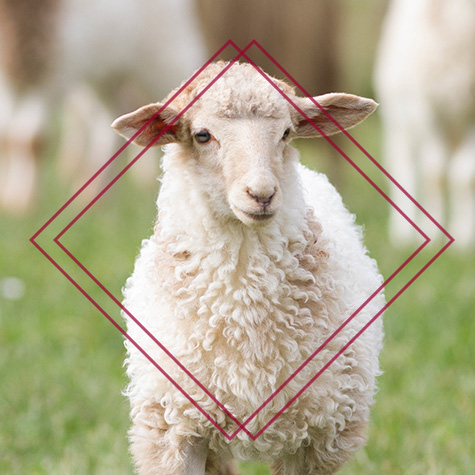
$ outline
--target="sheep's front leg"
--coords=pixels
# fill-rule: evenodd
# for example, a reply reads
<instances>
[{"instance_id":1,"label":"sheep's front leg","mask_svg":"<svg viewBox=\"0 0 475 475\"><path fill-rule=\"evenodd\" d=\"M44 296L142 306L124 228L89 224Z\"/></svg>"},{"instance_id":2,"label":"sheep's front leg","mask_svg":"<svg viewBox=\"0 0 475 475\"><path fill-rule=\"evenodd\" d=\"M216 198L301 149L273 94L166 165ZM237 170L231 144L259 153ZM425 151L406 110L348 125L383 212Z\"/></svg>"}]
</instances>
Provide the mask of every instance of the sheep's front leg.
<instances>
[{"instance_id":1,"label":"sheep's front leg","mask_svg":"<svg viewBox=\"0 0 475 475\"><path fill-rule=\"evenodd\" d=\"M347 421L344 429L335 437L319 429L311 428L309 432L310 439L307 445L303 446L294 454L285 456L277 460L272 467L274 475L334 475L349 460L357 449L364 445L367 422L363 419L359 420Z\"/></svg>"},{"instance_id":2,"label":"sheep's front leg","mask_svg":"<svg viewBox=\"0 0 475 475\"><path fill-rule=\"evenodd\" d=\"M342 464L334 461L325 462L320 458L319 454L310 452L306 447L305 449L300 449L296 454L279 459L272 466L272 471L273 475L331 475L335 474Z\"/></svg>"},{"instance_id":3,"label":"sheep's front leg","mask_svg":"<svg viewBox=\"0 0 475 475\"><path fill-rule=\"evenodd\" d=\"M168 431L160 430L143 423L139 424L135 424L130 433L131 449L138 475L163 475L167 474L180 475L205 475L206 465L208 453L208 441L204 439L191 437L182 439L181 443L171 442L169 436Z\"/></svg>"},{"instance_id":4,"label":"sheep's front leg","mask_svg":"<svg viewBox=\"0 0 475 475\"><path fill-rule=\"evenodd\" d=\"M204 439L192 439L185 441L183 449L183 471L184 475L204 475L205 471L208 449L208 441Z\"/></svg>"}]
</instances>

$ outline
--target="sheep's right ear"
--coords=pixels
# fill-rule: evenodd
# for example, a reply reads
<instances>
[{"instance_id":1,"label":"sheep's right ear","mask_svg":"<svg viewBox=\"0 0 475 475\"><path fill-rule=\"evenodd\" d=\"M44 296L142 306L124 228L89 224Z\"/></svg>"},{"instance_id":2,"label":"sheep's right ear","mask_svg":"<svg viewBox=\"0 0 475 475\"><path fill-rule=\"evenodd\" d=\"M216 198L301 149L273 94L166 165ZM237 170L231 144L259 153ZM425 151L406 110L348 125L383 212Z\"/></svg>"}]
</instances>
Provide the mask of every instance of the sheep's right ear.
<instances>
[{"instance_id":1,"label":"sheep's right ear","mask_svg":"<svg viewBox=\"0 0 475 475\"><path fill-rule=\"evenodd\" d=\"M308 122L307 119L298 114L297 120L296 133L296 137L314 137L322 135L314 126L315 125L326 135L331 135L341 131L340 126L346 130L356 125L363 120L375 110L378 104L371 99L366 98L344 93L328 93L311 99L306 97L295 97L294 102L313 123ZM331 115L332 119L322 112L321 107ZM315 105L314 101L318 103L320 106Z\"/></svg>"},{"instance_id":2,"label":"sheep's right ear","mask_svg":"<svg viewBox=\"0 0 475 475\"><path fill-rule=\"evenodd\" d=\"M171 123L178 113L170 107L168 107L160 111L164 106L160 102L142 107L133 112L124 115L116 119L111 126L121 135L130 140L140 130L140 134L135 137L133 141L138 145L146 147L156 138L152 146L159 146L176 141L179 124L179 120L171 126L163 133L164 129ZM156 139L161 133L160 138Z\"/></svg>"}]
</instances>

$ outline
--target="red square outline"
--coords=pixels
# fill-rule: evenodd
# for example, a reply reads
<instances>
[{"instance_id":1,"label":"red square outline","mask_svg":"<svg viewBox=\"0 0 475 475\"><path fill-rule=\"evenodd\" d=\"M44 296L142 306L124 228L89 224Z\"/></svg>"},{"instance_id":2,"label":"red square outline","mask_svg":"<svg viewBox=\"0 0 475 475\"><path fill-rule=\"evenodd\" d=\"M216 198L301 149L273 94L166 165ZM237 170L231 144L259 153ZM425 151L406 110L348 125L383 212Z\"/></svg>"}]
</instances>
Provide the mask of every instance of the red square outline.
<instances>
[{"instance_id":1,"label":"red square outline","mask_svg":"<svg viewBox=\"0 0 475 475\"><path fill-rule=\"evenodd\" d=\"M103 315L150 360L154 366L178 388L203 415L230 440L242 430L255 440L354 342L453 242L454 240L440 224L351 136L348 132L299 85L295 79L284 70L257 41L251 41L242 51L229 39L207 63L194 74L134 136L124 145L40 228L30 240ZM92 274L59 240L76 222L166 131L241 57L253 65L256 69L355 169L425 238L424 242L337 330L308 358L299 367L251 416L241 423L146 329ZM362 328L311 378L307 384L303 387L254 435L247 430L246 426L330 341L397 275L415 258L430 241L429 237L372 181L359 167L292 102L250 59L246 53L252 46L256 47L272 61L305 96L310 97L315 104L328 118L334 122L345 136L394 184L402 191L449 240ZM36 240L45 230L77 197L100 174L110 165L141 132L152 121L215 59L229 46L235 47L238 54L168 125L162 132L110 181L110 182L53 240L68 257L90 278L185 372L238 426L234 433L229 434L155 362L99 304L82 288Z\"/></svg>"}]
</instances>

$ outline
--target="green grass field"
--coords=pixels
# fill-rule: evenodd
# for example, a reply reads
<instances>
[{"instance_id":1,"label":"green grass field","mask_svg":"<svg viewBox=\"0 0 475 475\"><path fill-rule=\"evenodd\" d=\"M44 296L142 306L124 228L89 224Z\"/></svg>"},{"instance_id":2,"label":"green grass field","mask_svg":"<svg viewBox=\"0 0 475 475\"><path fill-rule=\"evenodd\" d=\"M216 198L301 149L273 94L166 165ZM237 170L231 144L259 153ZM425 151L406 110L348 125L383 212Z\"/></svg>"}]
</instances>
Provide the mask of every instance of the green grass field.
<instances>
[{"instance_id":1,"label":"green grass field","mask_svg":"<svg viewBox=\"0 0 475 475\"><path fill-rule=\"evenodd\" d=\"M126 382L122 365L124 350L121 335L83 295L27 241L70 195L62 188L57 189L51 174L45 171L45 183L36 210L25 218L0 217L0 338L0 474L132 474L127 450L128 404L121 394ZM475 466L474 436L475 432L475 287L474 254L460 254L450 248L390 308L384 315L386 338L381 360L384 374L379 380L380 390L373 410L368 444L344 470L343 474L473 474ZM65 235L62 241L117 296L131 268L141 240L149 234L152 225L156 190L137 186L126 176ZM410 249L397 250L388 246L385 228L387 205L347 164L332 165L334 157L315 162L312 151L305 148L305 161L327 171L339 185L349 208L357 213L359 222L365 225L368 245L386 277L411 253ZM120 320L116 307L67 259L49 243L55 234L49 231L42 241L86 290ZM435 244L421 254L386 290L390 298L438 250ZM24 296L15 299L8 289L7 277L19 278L25 286ZM243 464L240 469L244 475L262 475L270 473L265 467ZM371 137L358 137L373 152L378 149Z\"/></svg>"}]
</instances>

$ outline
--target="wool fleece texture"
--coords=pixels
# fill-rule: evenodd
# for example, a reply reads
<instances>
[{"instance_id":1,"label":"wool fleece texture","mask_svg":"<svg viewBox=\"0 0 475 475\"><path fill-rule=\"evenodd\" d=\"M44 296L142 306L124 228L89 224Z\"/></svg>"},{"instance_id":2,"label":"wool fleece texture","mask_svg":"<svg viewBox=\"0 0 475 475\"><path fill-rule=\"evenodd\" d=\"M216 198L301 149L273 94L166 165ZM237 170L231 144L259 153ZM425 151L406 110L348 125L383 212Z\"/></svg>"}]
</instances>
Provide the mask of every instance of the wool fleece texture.
<instances>
[{"instance_id":1,"label":"wool fleece texture","mask_svg":"<svg viewBox=\"0 0 475 475\"><path fill-rule=\"evenodd\" d=\"M310 170L299 163L298 152L289 144L294 137L315 137L321 134L306 120L307 116L327 135L341 130L310 99L296 96L292 87L277 79L265 77L252 64L213 63L161 112L162 103L151 104L117 119L112 126L128 139L153 119L134 140L145 147L225 68L229 68L155 144L164 146L163 177L157 202L158 214L152 237L144 241L133 272L124 289L124 306L240 422L247 420L384 282L362 242L362 231L325 175ZM131 449L139 474L232 474L232 459L271 463L275 474L333 474L363 445L379 369L378 356L382 346L382 321L378 318L365 332L254 441L243 430L229 441L198 408L127 340L127 373L130 380L126 393L131 405ZM380 292L247 424L246 428L255 435L386 303ZM126 314L128 333L164 370L228 434L236 430L238 425ZM314 98L344 129L357 124L376 108L374 101L349 94L333 93ZM285 92L302 112L297 111L278 90Z\"/></svg>"}]
</instances>

